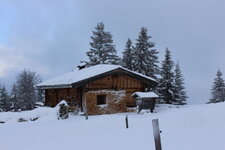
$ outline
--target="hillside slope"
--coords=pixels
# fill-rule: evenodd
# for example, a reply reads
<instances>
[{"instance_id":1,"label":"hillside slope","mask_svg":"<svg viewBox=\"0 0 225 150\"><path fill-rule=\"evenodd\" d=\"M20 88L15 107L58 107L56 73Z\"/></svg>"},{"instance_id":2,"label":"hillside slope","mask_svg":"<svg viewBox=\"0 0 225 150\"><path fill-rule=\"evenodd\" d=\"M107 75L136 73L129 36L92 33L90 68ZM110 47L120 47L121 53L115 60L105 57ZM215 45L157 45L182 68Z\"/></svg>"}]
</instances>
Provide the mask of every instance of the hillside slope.
<instances>
[{"instance_id":1,"label":"hillside slope","mask_svg":"<svg viewBox=\"0 0 225 150\"><path fill-rule=\"evenodd\" d=\"M0 125L0 149L3 150L73 150L135 150L154 150L154 144L151 120L159 117L160 128L162 131L161 137L162 143L162 148L166 150L225 150L225 103L220 103L218 104L207 104L183 106L179 108L172 106L164 105L160 105L154 114L148 113L140 114L132 113L116 114L110 115L90 116L88 121L82 116L72 116L67 120L57 120L55 114L55 109L47 108L39 108L35 110L18 113L13 113L9 112L5 113L0 113L0 121L6 121L6 123ZM37 121L17 122L20 117L27 119L37 117L41 117ZM129 129L125 129L125 115L129 115Z\"/></svg>"}]
</instances>

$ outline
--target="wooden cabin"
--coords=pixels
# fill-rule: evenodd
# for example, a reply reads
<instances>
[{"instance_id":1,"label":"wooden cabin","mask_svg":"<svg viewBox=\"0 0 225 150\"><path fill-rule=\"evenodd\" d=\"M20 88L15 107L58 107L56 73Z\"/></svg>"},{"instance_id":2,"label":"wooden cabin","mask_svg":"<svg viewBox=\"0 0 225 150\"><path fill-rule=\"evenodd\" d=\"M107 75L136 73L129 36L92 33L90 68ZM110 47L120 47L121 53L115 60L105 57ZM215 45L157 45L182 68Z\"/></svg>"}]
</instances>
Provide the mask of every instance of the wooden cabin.
<instances>
[{"instance_id":1,"label":"wooden cabin","mask_svg":"<svg viewBox=\"0 0 225 150\"><path fill-rule=\"evenodd\" d=\"M129 70L118 65L112 65L102 64L90 67L79 70L78 69L73 71L51 79L41 83L36 86L45 91L45 106L55 107L61 100L66 100L71 108L80 108L81 111L86 111L89 115L104 114L108 114L112 113L125 112L129 111L131 107L136 107L136 103L135 98L132 97L132 94L138 91L143 92L148 88L152 88L156 87L157 83L154 79L133 71Z\"/></svg>"}]
</instances>

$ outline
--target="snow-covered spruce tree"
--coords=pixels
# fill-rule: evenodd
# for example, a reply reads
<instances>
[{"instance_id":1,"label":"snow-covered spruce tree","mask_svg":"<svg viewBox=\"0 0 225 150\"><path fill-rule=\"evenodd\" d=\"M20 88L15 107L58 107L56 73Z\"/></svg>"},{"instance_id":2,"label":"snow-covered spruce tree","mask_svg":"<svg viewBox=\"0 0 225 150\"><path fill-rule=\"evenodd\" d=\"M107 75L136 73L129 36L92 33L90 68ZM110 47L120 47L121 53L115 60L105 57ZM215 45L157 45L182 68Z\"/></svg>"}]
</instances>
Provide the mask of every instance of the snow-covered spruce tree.
<instances>
[{"instance_id":1,"label":"snow-covered spruce tree","mask_svg":"<svg viewBox=\"0 0 225 150\"><path fill-rule=\"evenodd\" d=\"M91 45L90 51L86 52L87 57L88 55L89 60L90 61L86 62L87 66L91 66L99 64L118 64L120 63L120 59L117 55L117 52L114 45L113 44L112 36L110 32L106 32L104 29L104 24L99 22L95 28L95 31L93 31L93 36L92 34L91 38L90 47Z\"/></svg>"},{"instance_id":2,"label":"snow-covered spruce tree","mask_svg":"<svg viewBox=\"0 0 225 150\"><path fill-rule=\"evenodd\" d=\"M16 91L17 95L16 102L17 100L16 105L15 107L18 109L25 110L29 110L34 109L35 104L38 100L38 96L37 92L35 88L35 85L41 82L41 80L39 76L34 72L32 72L29 70L24 69L19 75L18 73L16 84Z\"/></svg>"},{"instance_id":3,"label":"snow-covered spruce tree","mask_svg":"<svg viewBox=\"0 0 225 150\"><path fill-rule=\"evenodd\" d=\"M125 48L123 53L122 62L122 66L130 70L134 70L134 52L132 44L132 42L129 38L126 43Z\"/></svg>"},{"instance_id":4,"label":"snow-covered spruce tree","mask_svg":"<svg viewBox=\"0 0 225 150\"><path fill-rule=\"evenodd\" d=\"M0 98L0 112L3 112L5 108L4 100L3 100ZM0 96L3 95L1 93L2 85L0 83Z\"/></svg>"},{"instance_id":5,"label":"snow-covered spruce tree","mask_svg":"<svg viewBox=\"0 0 225 150\"><path fill-rule=\"evenodd\" d=\"M184 78L181 70L180 67L179 63L177 63L175 69L174 74L175 72L174 81L174 91L173 89L174 94L175 104L182 105L186 104L186 99L188 98L186 94L184 83Z\"/></svg>"},{"instance_id":6,"label":"snow-covered spruce tree","mask_svg":"<svg viewBox=\"0 0 225 150\"><path fill-rule=\"evenodd\" d=\"M219 70L218 70L216 75L216 79L215 77L211 91L211 96L210 103L224 102L225 100L225 85L224 80L222 76L223 75L221 71Z\"/></svg>"},{"instance_id":7,"label":"snow-covered spruce tree","mask_svg":"<svg viewBox=\"0 0 225 150\"><path fill-rule=\"evenodd\" d=\"M4 85L0 87L0 110L3 111L9 111L10 104L9 101L9 96L7 91Z\"/></svg>"},{"instance_id":8,"label":"snow-covered spruce tree","mask_svg":"<svg viewBox=\"0 0 225 150\"><path fill-rule=\"evenodd\" d=\"M158 62L158 57L157 55L158 53L156 49L152 49L155 45L154 43L149 41L149 39L152 37L147 34L147 28L143 27L142 27L135 45L134 50L135 57L134 58L134 70L145 75L152 77L156 79L157 75L159 71Z\"/></svg>"},{"instance_id":9,"label":"snow-covered spruce tree","mask_svg":"<svg viewBox=\"0 0 225 150\"><path fill-rule=\"evenodd\" d=\"M14 82L12 89L10 93L10 104L11 102L10 110L16 111L17 110L16 106L19 106L17 98L17 92L18 94L16 85Z\"/></svg>"},{"instance_id":10,"label":"snow-covered spruce tree","mask_svg":"<svg viewBox=\"0 0 225 150\"><path fill-rule=\"evenodd\" d=\"M173 104L171 103L175 102L174 95L174 71L173 73L174 62L172 60L171 53L167 47L166 51L165 58L162 62L162 65L160 73L161 77L159 80L159 87L158 91L160 95L160 96L164 102L168 104Z\"/></svg>"}]
</instances>

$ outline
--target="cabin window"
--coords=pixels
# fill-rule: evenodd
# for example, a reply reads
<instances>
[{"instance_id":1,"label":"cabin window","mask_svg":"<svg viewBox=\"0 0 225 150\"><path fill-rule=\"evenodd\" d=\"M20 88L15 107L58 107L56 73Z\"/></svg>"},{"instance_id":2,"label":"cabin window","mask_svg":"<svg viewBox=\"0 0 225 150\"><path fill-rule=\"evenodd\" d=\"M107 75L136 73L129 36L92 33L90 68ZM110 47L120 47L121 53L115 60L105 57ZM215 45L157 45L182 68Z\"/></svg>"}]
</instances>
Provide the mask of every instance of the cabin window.
<instances>
[{"instance_id":1,"label":"cabin window","mask_svg":"<svg viewBox=\"0 0 225 150\"><path fill-rule=\"evenodd\" d=\"M97 105L102 105L106 104L106 95L97 95Z\"/></svg>"}]
</instances>

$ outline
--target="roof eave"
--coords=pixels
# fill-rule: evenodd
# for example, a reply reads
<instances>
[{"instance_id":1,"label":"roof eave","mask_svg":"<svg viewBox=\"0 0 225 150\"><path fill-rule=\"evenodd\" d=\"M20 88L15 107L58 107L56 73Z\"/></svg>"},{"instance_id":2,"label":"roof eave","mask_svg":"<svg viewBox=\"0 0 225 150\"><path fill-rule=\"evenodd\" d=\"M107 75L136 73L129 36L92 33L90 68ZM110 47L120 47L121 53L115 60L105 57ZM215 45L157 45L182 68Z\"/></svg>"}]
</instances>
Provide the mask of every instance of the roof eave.
<instances>
[{"instance_id":1,"label":"roof eave","mask_svg":"<svg viewBox=\"0 0 225 150\"><path fill-rule=\"evenodd\" d=\"M43 90L48 89L52 89L65 88L72 88L72 85L70 84L62 84L60 85L42 85L38 86L38 85L35 87L42 89Z\"/></svg>"}]
</instances>

